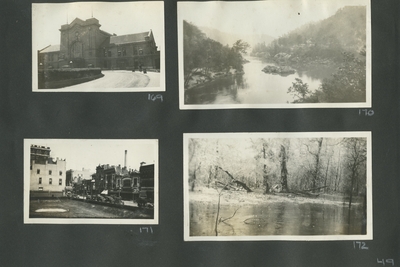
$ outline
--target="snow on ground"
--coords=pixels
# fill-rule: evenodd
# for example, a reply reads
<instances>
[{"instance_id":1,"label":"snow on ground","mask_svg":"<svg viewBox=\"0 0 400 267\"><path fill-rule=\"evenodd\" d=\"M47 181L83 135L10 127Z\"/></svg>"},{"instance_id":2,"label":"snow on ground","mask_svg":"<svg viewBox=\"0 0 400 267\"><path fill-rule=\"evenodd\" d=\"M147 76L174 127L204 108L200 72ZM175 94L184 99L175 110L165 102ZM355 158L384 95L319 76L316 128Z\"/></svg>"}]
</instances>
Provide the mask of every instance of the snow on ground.
<instances>
[{"instance_id":1,"label":"snow on ground","mask_svg":"<svg viewBox=\"0 0 400 267\"><path fill-rule=\"evenodd\" d=\"M280 195L264 194L256 193L254 192L248 193L245 191L223 191L221 198L221 205L228 205L235 204L250 205L263 204L275 202L284 202L307 203L327 204L336 205L342 205L345 203L342 201L338 201L325 199L321 196L317 198L310 198L299 196L289 193ZM218 193L216 189L212 188L208 188L204 187L204 188L195 189L195 192L189 192L189 201L195 202L212 203L218 203ZM352 205L362 204L360 203L352 203Z\"/></svg>"}]
</instances>

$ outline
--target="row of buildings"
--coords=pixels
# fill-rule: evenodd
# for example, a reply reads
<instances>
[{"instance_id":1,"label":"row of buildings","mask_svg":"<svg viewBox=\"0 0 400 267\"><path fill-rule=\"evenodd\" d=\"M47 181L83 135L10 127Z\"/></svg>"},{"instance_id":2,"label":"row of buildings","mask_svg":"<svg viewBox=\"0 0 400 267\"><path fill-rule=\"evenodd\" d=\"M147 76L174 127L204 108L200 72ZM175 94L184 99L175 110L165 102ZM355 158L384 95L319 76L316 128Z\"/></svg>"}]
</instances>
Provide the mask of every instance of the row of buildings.
<instances>
[{"instance_id":1,"label":"row of buildings","mask_svg":"<svg viewBox=\"0 0 400 267\"><path fill-rule=\"evenodd\" d=\"M50 45L38 51L38 66L39 70L54 68L71 67L75 68L96 67L103 69L127 69L131 70L144 68L158 70L160 69L160 52L155 42L152 30L146 32L134 33L120 36L108 33L100 29L101 25L96 18L91 18L84 20L75 18L72 22L61 26L60 31L60 45Z\"/></svg>"},{"instance_id":2,"label":"row of buildings","mask_svg":"<svg viewBox=\"0 0 400 267\"><path fill-rule=\"evenodd\" d=\"M55 159L50 156L51 148L46 146L31 145L30 152L30 197L62 197L73 193L83 195L95 195L99 194L116 195L128 200L136 200L140 194L145 194L146 199L154 199L154 164L146 165L142 161L139 171L126 168L127 149L125 151L125 166L118 165L118 166L106 164L98 165L95 173L91 173L89 169L75 170L66 170L66 159Z\"/></svg>"}]
</instances>

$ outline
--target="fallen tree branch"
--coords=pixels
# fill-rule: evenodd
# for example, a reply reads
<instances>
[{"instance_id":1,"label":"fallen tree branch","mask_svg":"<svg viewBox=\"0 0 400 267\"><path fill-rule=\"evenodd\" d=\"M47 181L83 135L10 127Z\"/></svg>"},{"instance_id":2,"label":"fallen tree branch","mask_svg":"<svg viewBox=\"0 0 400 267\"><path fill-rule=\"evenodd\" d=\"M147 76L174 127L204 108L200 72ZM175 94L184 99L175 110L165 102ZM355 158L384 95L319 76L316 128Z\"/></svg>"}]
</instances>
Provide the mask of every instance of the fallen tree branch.
<instances>
[{"instance_id":1,"label":"fallen tree branch","mask_svg":"<svg viewBox=\"0 0 400 267\"><path fill-rule=\"evenodd\" d=\"M223 189L227 190L228 189L232 189L237 190L237 188L233 186L228 183L223 183L219 181L215 181L216 184L218 184L222 185Z\"/></svg>"},{"instance_id":2,"label":"fallen tree branch","mask_svg":"<svg viewBox=\"0 0 400 267\"><path fill-rule=\"evenodd\" d=\"M253 192L253 190L252 190L244 183L240 181L239 181L233 177L230 173L222 168L223 167L218 166L216 166L224 172L237 184L241 186L248 192Z\"/></svg>"},{"instance_id":3,"label":"fallen tree branch","mask_svg":"<svg viewBox=\"0 0 400 267\"><path fill-rule=\"evenodd\" d=\"M222 216L219 220L219 224L221 222L224 222L234 217L236 213L240 208L239 206L235 211L232 216L225 219L222 219Z\"/></svg>"}]
</instances>

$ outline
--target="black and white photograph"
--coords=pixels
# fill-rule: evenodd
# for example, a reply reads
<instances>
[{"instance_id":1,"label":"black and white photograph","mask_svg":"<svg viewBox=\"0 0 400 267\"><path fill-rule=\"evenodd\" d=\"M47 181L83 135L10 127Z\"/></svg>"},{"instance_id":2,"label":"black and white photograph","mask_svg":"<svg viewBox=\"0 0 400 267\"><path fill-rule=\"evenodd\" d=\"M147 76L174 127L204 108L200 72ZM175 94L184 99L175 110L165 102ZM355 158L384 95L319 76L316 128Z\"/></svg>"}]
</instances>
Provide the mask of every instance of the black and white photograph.
<instances>
[{"instance_id":1,"label":"black and white photograph","mask_svg":"<svg viewBox=\"0 0 400 267\"><path fill-rule=\"evenodd\" d=\"M158 140L88 139L24 139L24 223L97 224L158 224Z\"/></svg>"},{"instance_id":2,"label":"black and white photograph","mask_svg":"<svg viewBox=\"0 0 400 267\"><path fill-rule=\"evenodd\" d=\"M82 2L60 3L32 3L32 86L34 92L140 92L165 91L164 6L163 1L153 1L149 2Z\"/></svg>"},{"instance_id":3,"label":"black and white photograph","mask_svg":"<svg viewBox=\"0 0 400 267\"><path fill-rule=\"evenodd\" d=\"M180 109L283 108L330 108L371 107L371 16L369 0L324 0L318 1L273 0L269 1L236 1L178 2L178 41Z\"/></svg>"},{"instance_id":4,"label":"black and white photograph","mask_svg":"<svg viewBox=\"0 0 400 267\"><path fill-rule=\"evenodd\" d=\"M371 132L303 132L301 133L198 133L184 134L184 241L288 240L372 240L372 169Z\"/></svg>"}]
</instances>

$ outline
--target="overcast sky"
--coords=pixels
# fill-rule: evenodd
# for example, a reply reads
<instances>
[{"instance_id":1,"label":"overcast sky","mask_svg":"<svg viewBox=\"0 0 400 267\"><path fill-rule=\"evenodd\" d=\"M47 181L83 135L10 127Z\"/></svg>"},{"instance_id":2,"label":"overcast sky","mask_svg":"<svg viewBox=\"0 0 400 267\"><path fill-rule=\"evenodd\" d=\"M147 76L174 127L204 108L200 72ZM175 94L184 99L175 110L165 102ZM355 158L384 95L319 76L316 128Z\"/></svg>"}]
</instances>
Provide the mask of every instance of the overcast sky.
<instances>
[{"instance_id":1,"label":"overcast sky","mask_svg":"<svg viewBox=\"0 0 400 267\"><path fill-rule=\"evenodd\" d=\"M268 0L270 1L226 2L221 1L215 2L178 2L178 15L181 20L186 20L193 23L198 26L214 28L226 33L243 34L247 34L251 33L258 34L266 34L276 38L281 36L298 27L313 21L318 21L329 17L336 13L339 8L346 6L356 6L361 5L366 6L368 0L301 0Z\"/></svg>"},{"instance_id":2,"label":"overcast sky","mask_svg":"<svg viewBox=\"0 0 400 267\"><path fill-rule=\"evenodd\" d=\"M26 146L29 150L31 144L41 146L51 147L50 157L57 158L66 159L66 169L80 170L83 168L92 170L90 171L95 173L95 168L100 164L120 165L124 167L124 158L125 150L127 150L127 167L138 170L141 162L146 162L146 164L154 164L157 159L158 155L158 145L155 140L87 140L65 139L41 139L37 140L27 140Z\"/></svg>"},{"instance_id":3,"label":"overcast sky","mask_svg":"<svg viewBox=\"0 0 400 267\"><path fill-rule=\"evenodd\" d=\"M70 23L77 17L83 20L93 17L99 20L99 23L102 25L100 29L111 34L123 35L148 31L152 29L156 44L160 48L164 46L164 15L163 2L157 1L155 2L121 2L117 3L103 2L79 2L75 3L43 4L32 4L32 34L34 50L39 50L49 45L56 45L60 44L60 29L62 25Z\"/></svg>"}]
</instances>

